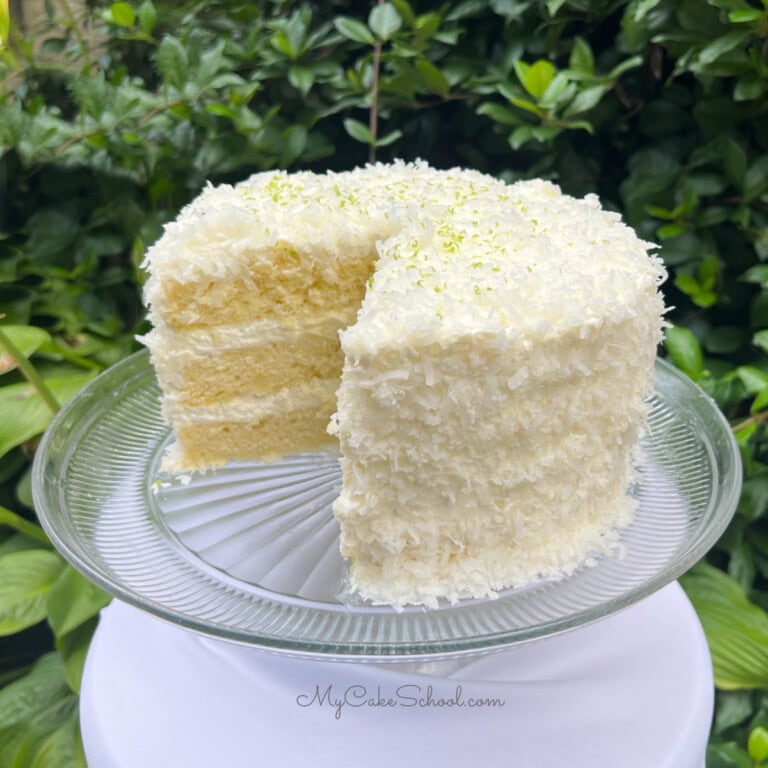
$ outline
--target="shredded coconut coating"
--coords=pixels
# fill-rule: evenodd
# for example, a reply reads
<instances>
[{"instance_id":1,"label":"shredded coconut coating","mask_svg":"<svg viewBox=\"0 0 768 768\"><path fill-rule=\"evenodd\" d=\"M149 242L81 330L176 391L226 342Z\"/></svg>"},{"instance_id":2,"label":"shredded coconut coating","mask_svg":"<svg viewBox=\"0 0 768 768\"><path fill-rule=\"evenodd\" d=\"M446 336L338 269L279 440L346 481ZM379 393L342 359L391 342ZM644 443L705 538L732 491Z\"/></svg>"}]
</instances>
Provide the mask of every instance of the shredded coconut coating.
<instances>
[{"instance_id":1,"label":"shredded coconut coating","mask_svg":"<svg viewBox=\"0 0 768 768\"><path fill-rule=\"evenodd\" d=\"M631 521L635 506L627 489L636 478L637 449L654 383L654 361L663 323L663 264L617 215L602 209L595 195L578 200L562 194L556 185L540 180L507 184L475 172L399 162L329 175L262 173L236 186L208 187L167 229L144 262L151 275L144 291L154 328L146 339L164 391L164 411L173 424L258 420L276 409L304 408L338 388L329 432L338 438L342 453L343 487L333 510L340 523L342 554L350 560L350 589L376 603L437 605L439 598L494 597L500 589L569 574L592 553L608 551L617 541L617 530ZM345 363L340 380L311 381L281 389L277 370L275 389L198 406L184 403L182 393L192 360L230 350L258 357L260 345L290 342L307 333L334 335L339 331ZM175 462L181 467L186 459L177 447Z\"/></svg>"}]
</instances>

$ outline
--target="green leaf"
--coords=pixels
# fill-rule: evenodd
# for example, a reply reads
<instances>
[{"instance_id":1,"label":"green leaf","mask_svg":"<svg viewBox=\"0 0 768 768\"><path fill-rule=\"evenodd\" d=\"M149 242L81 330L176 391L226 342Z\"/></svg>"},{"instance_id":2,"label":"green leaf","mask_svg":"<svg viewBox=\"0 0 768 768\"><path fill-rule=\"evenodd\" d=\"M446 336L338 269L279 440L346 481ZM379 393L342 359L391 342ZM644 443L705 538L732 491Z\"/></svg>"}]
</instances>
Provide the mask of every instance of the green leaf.
<instances>
[{"instance_id":1,"label":"green leaf","mask_svg":"<svg viewBox=\"0 0 768 768\"><path fill-rule=\"evenodd\" d=\"M751 716L752 708L751 693L747 691L722 691L717 695L715 722L713 731L717 736L733 726L741 723Z\"/></svg>"},{"instance_id":2,"label":"green leaf","mask_svg":"<svg viewBox=\"0 0 768 768\"><path fill-rule=\"evenodd\" d=\"M418 32L418 36L419 40L428 40L438 34L441 25L443 20L441 14L436 12L431 12L420 15L415 21L415 26ZM406 18L397 3L394 3L403 17Z\"/></svg>"},{"instance_id":3,"label":"green leaf","mask_svg":"<svg viewBox=\"0 0 768 768\"><path fill-rule=\"evenodd\" d=\"M91 618L110 602L110 596L72 568L68 566L63 569L47 594L46 605L48 621L56 637L60 638Z\"/></svg>"},{"instance_id":4,"label":"green leaf","mask_svg":"<svg viewBox=\"0 0 768 768\"><path fill-rule=\"evenodd\" d=\"M663 225L657 229L656 233L658 238L661 240L665 240L680 236L682 234L687 230L686 226L676 223L671 223ZM678 277L685 277L687 276L681 275Z\"/></svg>"},{"instance_id":5,"label":"green leaf","mask_svg":"<svg viewBox=\"0 0 768 768\"><path fill-rule=\"evenodd\" d=\"M746 335L745 330L737 326L720 325L711 329L704 338L703 343L707 351L713 354L732 354L739 351L746 340Z\"/></svg>"},{"instance_id":6,"label":"green leaf","mask_svg":"<svg viewBox=\"0 0 768 768\"><path fill-rule=\"evenodd\" d=\"M739 78L733 92L733 97L735 101L749 101L758 99L762 96L766 88L766 80L756 75L748 74Z\"/></svg>"},{"instance_id":7,"label":"green leaf","mask_svg":"<svg viewBox=\"0 0 768 768\"><path fill-rule=\"evenodd\" d=\"M756 605L750 603L737 583L722 571L702 562L680 580L698 615L708 640L712 659L716 685L725 690L768 686L768 614Z\"/></svg>"},{"instance_id":8,"label":"green leaf","mask_svg":"<svg viewBox=\"0 0 768 768\"><path fill-rule=\"evenodd\" d=\"M450 86L448 81L442 72L429 61L425 59L418 59L415 64L417 70L427 87L441 96L445 97L450 92Z\"/></svg>"},{"instance_id":9,"label":"green leaf","mask_svg":"<svg viewBox=\"0 0 768 768\"><path fill-rule=\"evenodd\" d=\"M763 287L768 287L768 265L757 265L745 271L738 279L743 282L760 284Z\"/></svg>"},{"instance_id":10,"label":"green leaf","mask_svg":"<svg viewBox=\"0 0 768 768\"><path fill-rule=\"evenodd\" d=\"M744 177L743 199L746 204L764 193L768 187L768 154L764 154L750 163ZM746 212L750 214L750 208L745 208ZM744 222L743 226L749 225Z\"/></svg>"},{"instance_id":11,"label":"green leaf","mask_svg":"<svg viewBox=\"0 0 768 768\"><path fill-rule=\"evenodd\" d=\"M379 40L387 41L402 27L402 20L397 11L391 3L382 3L374 6L371 11L368 18L368 25Z\"/></svg>"},{"instance_id":12,"label":"green leaf","mask_svg":"<svg viewBox=\"0 0 768 768\"><path fill-rule=\"evenodd\" d=\"M591 109L599 103L605 92L605 86L601 85L593 85L578 91L565 111L566 116L576 115L587 111Z\"/></svg>"},{"instance_id":13,"label":"green leaf","mask_svg":"<svg viewBox=\"0 0 768 768\"><path fill-rule=\"evenodd\" d=\"M613 81L619 78L623 74L629 70L637 68L643 64L643 56L637 55L617 64L607 75L607 79Z\"/></svg>"},{"instance_id":14,"label":"green leaf","mask_svg":"<svg viewBox=\"0 0 768 768\"><path fill-rule=\"evenodd\" d=\"M46 550L29 550L0 556L0 636L12 634L38 623L46 617L46 596L64 567L63 560L56 554Z\"/></svg>"},{"instance_id":15,"label":"green leaf","mask_svg":"<svg viewBox=\"0 0 768 768\"><path fill-rule=\"evenodd\" d=\"M365 125L359 121L349 118L343 120L343 125L348 135L357 141L366 144L371 144L373 141L373 137L368 126Z\"/></svg>"},{"instance_id":16,"label":"green leaf","mask_svg":"<svg viewBox=\"0 0 768 768\"><path fill-rule=\"evenodd\" d=\"M349 39L363 44L374 45L376 41L374 36L366 25L355 19L347 17L337 17L333 22L336 29L345 37Z\"/></svg>"},{"instance_id":17,"label":"green leaf","mask_svg":"<svg viewBox=\"0 0 768 768\"><path fill-rule=\"evenodd\" d=\"M29 466L18 481L15 488L17 498L21 504L30 509L34 508L34 502L32 494L31 475L32 477L32 467ZM2 516L3 508L0 506L0 516Z\"/></svg>"},{"instance_id":18,"label":"green leaf","mask_svg":"<svg viewBox=\"0 0 768 768\"><path fill-rule=\"evenodd\" d=\"M697 338L690 329L680 326L673 326L665 330L665 345L667 352L675 365L694 380L698 379L703 371L703 357L701 347Z\"/></svg>"},{"instance_id":19,"label":"green leaf","mask_svg":"<svg viewBox=\"0 0 768 768\"><path fill-rule=\"evenodd\" d=\"M515 126L521 124L521 118L513 111L499 104L491 102L484 102L475 110L477 114L487 116L499 124L507 126Z\"/></svg>"},{"instance_id":20,"label":"green leaf","mask_svg":"<svg viewBox=\"0 0 768 768\"><path fill-rule=\"evenodd\" d=\"M1 53L7 43L10 30L10 15L7 0L0 0L0 51Z\"/></svg>"},{"instance_id":21,"label":"green leaf","mask_svg":"<svg viewBox=\"0 0 768 768\"><path fill-rule=\"evenodd\" d=\"M705 65L710 65L726 53L732 50L742 43L750 33L743 31L732 31L716 39L704 47L699 53L698 58L698 63Z\"/></svg>"},{"instance_id":22,"label":"green leaf","mask_svg":"<svg viewBox=\"0 0 768 768\"><path fill-rule=\"evenodd\" d=\"M308 131L304 126L296 125L289 128L284 134L284 141L280 158L280 163L281 167L287 167L294 163L302 154L306 150L308 139Z\"/></svg>"},{"instance_id":23,"label":"green leaf","mask_svg":"<svg viewBox=\"0 0 768 768\"><path fill-rule=\"evenodd\" d=\"M187 50L179 40L171 35L166 35L157 50L156 59L159 73L164 81L175 86L178 90L182 91L188 77L189 61Z\"/></svg>"},{"instance_id":24,"label":"green leaf","mask_svg":"<svg viewBox=\"0 0 768 768\"><path fill-rule=\"evenodd\" d=\"M143 32L148 35L151 35L155 28L157 21L157 13L153 3L149 0L145 0L139 7L138 12L138 17L140 26Z\"/></svg>"},{"instance_id":25,"label":"green leaf","mask_svg":"<svg viewBox=\"0 0 768 768\"><path fill-rule=\"evenodd\" d=\"M680 273L675 278L674 283L677 288L687 295L693 295L697 293L702 289L696 277L685 273Z\"/></svg>"},{"instance_id":26,"label":"green leaf","mask_svg":"<svg viewBox=\"0 0 768 768\"><path fill-rule=\"evenodd\" d=\"M585 39L577 35L574 39L569 59L569 69L590 75L594 74L594 57L591 48Z\"/></svg>"},{"instance_id":27,"label":"green leaf","mask_svg":"<svg viewBox=\"0 0 768 768\"><path fill-rule=\"evenodd\" d=\"M757 726L749 734L747 747L749 755L756 763L761 763L768 758L768 730L761 726Z\"/></svg>"},{"instance_id":28,"label":"green leaf","mask_svg":"<svg viewBox=\"0 0 768 768\"><path fill-rule=\"evenodd\" d=\"M549 61L540 59L525 69L521 82L526 91L537 100L541 98L555 75L555 68Z\"/></svg>"},{"instance_id":29,"label":"green leaf","mask_svg":"<svg viewBox=\"0 0 768 768\"><path fill-rule=\"evenodd\" d=\"M288 69L288 80L303 96L307 95L311 89L315 81L315 72L312 68L303 66L293 65Z\"/></svg>"},{"instance_id":30,"label":"green leaf","mask_svg":"<svg viewBox=\"0 0 768 768\"><path fill-rule=\"evenodd\" d=\"M50 341L51 337L45 330L33 326L3 325L2 330L18 350L27 358L37 350L43 344ZM0 345L0 375L9 372L17 367L17 361Z\"/></svg>"},{"instance_id":31,"label":"green leaf","mask_svg":"<svg viewBox=\"0 0 768 768\"><path fill-rule=\"evenodd\" d=\"M728 178L731 182L738 190L742 190L744 185L744 179L747 168L747 157L745 152L739 144L732 139L725 139L722 144L722 157L723 167Z\"/></svg>"},{"instance_id":32,"label":"green leaf","mask_svg":"<svg viewBox=\"0 0 768 768\"><path fill-rule=\"evenodd\" d=\"M754 768L753 764L746 752L736 742L724 742L720 743L711 743L707 746L706 759L706 764L707 768Z\"/></svg>"},{"instance_id":33,"label":"green leaf","mask_svg":"<svg viewBox=\"0 0 768 768\"><path fill-rule=\"evenodd\" d=\"M765 352L768 352L768 329L764 329L757 332L753 335L752 342L753 344L761 349Z\"/></svg>"},{"instance_id":34,"label":"green leaf","mask_svg":"<svg viewBox=\"0 0 768 768\"><path fill-rule=\"evenodd\" d=\"M762 390L760 392L754 400L750 408L750 413L755 414L763 410L768 404L768 386Z\"/></svg>"},{"instance_id":35,"label":"green leaf","mask_svg":"<svg viewBox=\"0 0 768 768\"><path fill-rule=\"evenodd\" d=\"M29 768L87 768L80 735L79 721L75 712L72 717L49 735L36 750Z\"/></svg>"},{"instance_id":36,"label":"green leaf","mask_svg":"<svg viewBox=\"0 0 768 768\"><path fill-rule=\"evenodd\" d=\"M53 418L53 413L40 395L31 384L27 382L0 387L0 457L12 448L42 433ZM93 378L93 374L83 374L63 378L46 380L46 384L56 401L62 405L74 395Z\"/></svg>"},{"instance_id":37,"label":"green leaf","mask_svg":"<svg viewBox=\"0 0 768 768\"><path fill-rule=\"evenodd\" d=\"M768 386L768 374L753 366L743 365L736 368L735 373L744 386L747 396L755 396Z\"/></svg>"},{"instance_id":38,"label":"green leaf","mask_svg":"<svg viewBox=\"0 0 768 768\"><path fill-rule=\"evenodd\" d=\"M730 21L734 23L757 22L763 18L764 13L757 9L744 9L740 10L736 10L729 12L728 17Z\"/></svg>"},{"instance_id":39,"label":"green leaf","mask_svg":"<svg viewBox=\"0 0 768 768\"><path fill-rule=\"evenodd\" d=\"M136 13L133 7L128 2L119 2L111 4L110 8L112 20L116 25L124 27L131 27L135 23L136 17Z\"/></svg>"},{"instance_id":40,"label":"green leaf","mask_svg":"<svg viewBox=\"0 0 768 768\"><path fill-rule=\"evenodd\" d=\"M381 137L377 138L376 143L375 142L376 147L385 147L390 145L399 139L402 135L402 131L397 129L387 133Z\"/></svg>"},{"instance_id":41,"label":"green leaf","mask_svg":"<svg viewBox=\"0 0 768 768\"><path fill-rule=\"evenodd\" d=\"M508 140L512 148L516 150L533 138L533 126L525 125L521 125L511 133Z\"/></svg>"},{"instance_id":42,"label":"green leaf","mask_svg":"<svg viewBox=\"0 0 768 768\"><path fill-rule=\"evenodd\" d=\"M753 246L760 260L763 261L768 260L768 227L759 229L753 242Z\"/></svg>"},{"instance_id":43,"label":"green leaf","mask_svg":"<svg viewBox=\"0 0 768 768\"><path fill-rule=\"evenodd\" d=\"M82 624L56 641L56 648L63 660L65 676L67 683L73 692L79 693L81 685L83 671L90 643L99 621L99 617L96 616Z\"/></svg>"},{"instance_id":44,"label":"green leaf","mask_svg":"<svg viewBox=\"0 0 768 768\"><path fill-rule=\"evenodd\" d=\"M534 103L528 100L520 98L512 95L509 100L513 105L532 113L538 116L542 113L539 107Z\"/></svg>"},{"instance_id":45,"label":"green leaf","mask_svg":"<svg viewBox=\"0 0 768 768\"><path fill-rule=\"evenodd\" d=\"M570 99L575 89L575 85L571 84L567 75L563 72L559 72L553 77L539 100L542 107L551 108L556 107L560 101L566 101Z\"/></svg>"},{"instance_id":46,"label":"green leaf","mask_svg":"<svg viewBox=\"0 0 768 768\"><path fill-rule=\"evenodd\" d=\"M60 708L63 700L73 698L64 678L64 668L61 658L55 652L44 655L36 662L31 671L21 678L0 689L0 728L16 727L46 719L52 708Z\"/></svg>"},{"instance_id":47,"label":"green leaf","mask_svg":"<svg viewBox=\"0 0 768 768\"><path fill-rule=\"evenodd\" d=\"M562 6L568 1L566 0L546 0L546 6L549 13L550 17L554 17Z\"/></svg>"},{"instance_id":48,"label":"green leaf","mask_svg":"<svg viewBox=\"0 0 768 768\"><path fill-rule=\"evenodd\" d=\"M393 0L393 4L400 15L410 26L417 26L418 21L414 11L410 3L406 0Z\"/></svg>"}]
</instances>

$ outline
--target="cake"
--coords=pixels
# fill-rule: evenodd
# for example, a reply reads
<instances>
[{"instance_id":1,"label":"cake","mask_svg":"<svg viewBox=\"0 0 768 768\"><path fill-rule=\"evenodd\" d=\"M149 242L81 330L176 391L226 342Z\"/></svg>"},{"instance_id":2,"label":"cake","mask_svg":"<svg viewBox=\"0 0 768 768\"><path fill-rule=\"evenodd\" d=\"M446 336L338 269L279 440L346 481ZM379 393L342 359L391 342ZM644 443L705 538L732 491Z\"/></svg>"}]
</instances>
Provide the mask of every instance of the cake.
<instances>
[{"instance_id":1,"label":"cake","mask_svg":"<svg viewBox=\"0 0 768 768\"><path fill-rule=\"evenodd\" d=\"M153 328L145 339L163 392L163 410L176 439L164 466L170 471L206 470L233 460L270 460L307 450L339 449L343 483L334 506L352 591L375 603L437 605L438 599L485 598L536 579L564 577L595 553L609 551L635 512L630 486L636 480L639 439L645 424L664 307L658 287L665 274L660 262L615 213L603 210L595 196L575 200L541 179L508 184L473 171L397 163L332 174L265 172L234 186L206 187L148 251L145 295Z\"/></svg>"}]
</instances>

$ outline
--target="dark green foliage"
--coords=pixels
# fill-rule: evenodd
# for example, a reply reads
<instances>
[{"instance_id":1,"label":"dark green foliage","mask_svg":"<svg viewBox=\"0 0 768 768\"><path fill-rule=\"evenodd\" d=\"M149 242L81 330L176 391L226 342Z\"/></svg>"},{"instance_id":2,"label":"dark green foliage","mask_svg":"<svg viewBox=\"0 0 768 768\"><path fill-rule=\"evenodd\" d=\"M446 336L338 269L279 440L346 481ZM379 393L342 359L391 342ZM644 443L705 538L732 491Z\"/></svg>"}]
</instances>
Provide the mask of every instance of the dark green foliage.
<instances>
[{"instance_id":1,"label":"dark green foliage","mask_svg":"<svg viewBox=\"0 0 768 768\"><path fill-rule=\"evenodd\" d=\"M734 522L707 560L684 581L709 633L720 687L710 766L762 765L768 754L768 616L768 268L768 0L472 0L441 4L403 0L370 4L297 0L90 3L86 22L75 22L67 4L49 0L50 17L36 36L15 30L0 57L0 314L0 565L21 584L17 597L0 595L0 625L18 633L1 642L0 684L37 687L60 706L43 727L43 711L26 712L23 726L5 721L0 700L0 729L13 728L17 765L33 765L50 753L80 760L72 725L80 662L103 598L59 562L34 524L28 470L36 439L58 406L94 374L135 348L142 321L140 264L146 247L206 182L234 182L256 171L274 168L344 169L375 158L424 158L440 168L461 164L506 178L549 177L574 195L596 192L646 238L658 242L671 276L664 289L671 310L666 353L716 400L736 429L745 465L744 493ZM742 656L732 655L728 632L743 632ZM57 649L26 674L26 668L54 642ZM69 596L76 611L62 614L60 600ZM25 598L22 586L35 582L39 591ZM32 638L34 655L17 639ZM39 632L44 617L52 632Z\"/></svg>"}]
</instances>

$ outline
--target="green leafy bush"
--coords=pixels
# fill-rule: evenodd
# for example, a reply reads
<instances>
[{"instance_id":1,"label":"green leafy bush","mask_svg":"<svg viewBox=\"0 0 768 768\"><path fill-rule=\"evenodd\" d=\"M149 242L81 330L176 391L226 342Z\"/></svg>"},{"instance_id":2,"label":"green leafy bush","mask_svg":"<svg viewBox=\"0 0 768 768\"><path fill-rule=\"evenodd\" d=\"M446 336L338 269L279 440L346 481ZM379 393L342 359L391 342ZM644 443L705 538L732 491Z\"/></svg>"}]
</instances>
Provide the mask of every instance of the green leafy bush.
<instances>
[{"instance_id":1,"label":"green leafy bush","mask_svg":"<svg viewBox=\"0 0 768 768\"><path fill-rule=\"evenodd\" d=\"M665 353L714 398L735 427L745 466L744 492L734 523L704 563L683 579L709 637L720 692L710 754L711 766L762 765L768 753L768 525L768 96L768 5L765 0L472 0L442 4L402 0L370 4L269 0L253 2L91 2L85 20L76 20L69 2L49 0L49 17L35 34L13 29L8 40L0 13L0 427L0 588L0 684L0 763L32 767L54 753L62 764L82 764L75 719L80 666L103 596L62 563L34 522L28 470L37 439L61 404L99 371L136 348L135 334L143 329L140 263L147 245L206 182L232 182L258 170L278 168L342 169L373 159L423 158L438 166L466 165L510 180L538 176L552 178L571 194L597 193L646 238L658 242L671 275L665 290L671 311ZM23 712L8 705L9 700L39 701Z\"/></svg>"}]
</instances>

